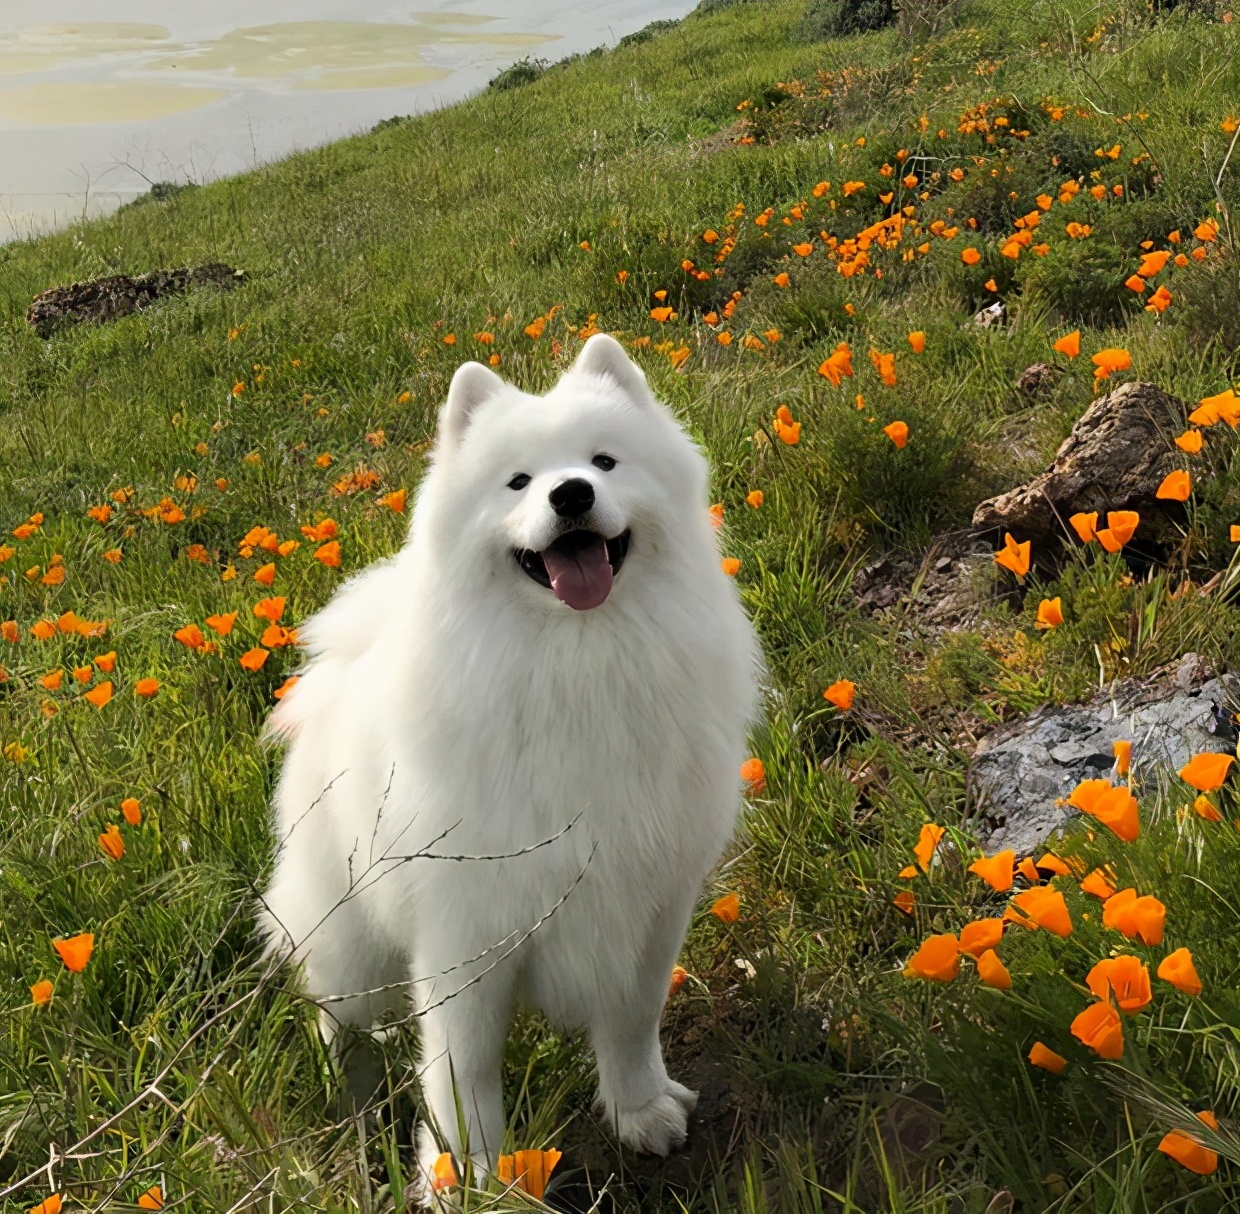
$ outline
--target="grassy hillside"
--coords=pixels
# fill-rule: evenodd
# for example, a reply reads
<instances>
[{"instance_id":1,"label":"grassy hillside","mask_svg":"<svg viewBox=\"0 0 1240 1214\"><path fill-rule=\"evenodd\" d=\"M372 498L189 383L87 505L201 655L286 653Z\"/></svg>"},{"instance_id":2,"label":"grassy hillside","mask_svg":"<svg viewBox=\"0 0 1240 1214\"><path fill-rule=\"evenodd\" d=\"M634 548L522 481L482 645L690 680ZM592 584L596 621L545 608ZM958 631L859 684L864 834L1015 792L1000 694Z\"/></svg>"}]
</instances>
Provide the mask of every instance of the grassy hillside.
<instances>
[{"instance_id":1,"label":"grassy hillside","mask_svg":"<svg viewBox=\"0 0 1240 1214\"><path fill-rule=\"evenodd\" d=\"M1149 379L1194 405L1240 375L1240 256L1229 210L1240 198L1231 146L1240 110L1240 31L1208 3L909 0L893 20L849 37L824 37L885 5L714 2L669 30L553 68L527 83L37 241L0 248L0 504L3 508L0 758L0 1190L5 1209L26 1209L54 1191L85 1209L126 1208L158 1183L170 1209L399 1210L408 1181L411 1033L387 1045L394 1094L382 1130L337 1118L336 1081L292 975L258 963L251 904L272 859L265 811L277 758L257 736L297 655L252 607L280 595L289 628L320 606L344 576L399 546L406 520L394 491L417 488L437 409L456 365L478 357L531 391L549 386L595 327L617 334L712 457L722 539L771 662L766 724L752 744L763 765L734 854L704 894L664 1029L672 1072L704 1092L692 1150L664 1164L617 1153L592 1109L588 1051L526 1017L506 1061L513 1146L564 1148L627 1209L1003 1211L1144 1211L1218 1212L1240 1203L1240 840L1232 791L1215 794L1222 822L1191 813L1186 785L1140 788L1140 838L1077 832L1060 855L1166 904L1166 941L1154 947L1119 936L1071 874L1055 878L1075 927L1068 938L1011 925L998 948L1012 989L982 985L970 957L948 984L904 976L921 942L1003 912L1008 901L966 870L978 853L966 821L965 775L973 742L997 723L1196 652L1223 668L1240 656L1231 525L1240 521L1240 444L1226 423L1206 428L1180 540L1111 554L1064 539L1020 581L997 567L978 576L977 609L947 628L912 609L860 610L855 574L882 554L919 556L934 537L966 527L975 504L1041 469L1097 389L1091 355L1119 347L1132 361L1104 384ZM198 292L112 324L37 339L22 318L35 293L74 279L225 260L250 276L232 293ZM1155 967L1176 948L1190 948L1205 990L1194 998L1155 978L1152 1003L1124 1020L1124 1055L1106 1061L1071 1036L1092 964L1118 951ZM1156 1150L1164 1133L1214 1111L1218 1171L1201 1177ZM948 832L928 873L901 879L928 822ZM71 974L50 942L93 932L88 964ZM1035 1040L1069 1060L1061 1075L1029 1066ZM1172 255L1140 293L1125 284L1160 249ZM1066 622L1035 630L1038 602L1058 596ZM1013 386L1038 361L1055 369L1039 394ZM852 351L852 377L820 369L843 342ZM822 697L841 678L858 687L846 711ZM999 299L1008 319L987 329L971 317ZM740 896L735 923L709 913L729 893ZM1070 359L1052 344L1077 330L1082 353ZM1163 312L1146 308L1159 285L1173 297ZM225 636L206 620L237 612Z\"/></svg>"}]
</instances>

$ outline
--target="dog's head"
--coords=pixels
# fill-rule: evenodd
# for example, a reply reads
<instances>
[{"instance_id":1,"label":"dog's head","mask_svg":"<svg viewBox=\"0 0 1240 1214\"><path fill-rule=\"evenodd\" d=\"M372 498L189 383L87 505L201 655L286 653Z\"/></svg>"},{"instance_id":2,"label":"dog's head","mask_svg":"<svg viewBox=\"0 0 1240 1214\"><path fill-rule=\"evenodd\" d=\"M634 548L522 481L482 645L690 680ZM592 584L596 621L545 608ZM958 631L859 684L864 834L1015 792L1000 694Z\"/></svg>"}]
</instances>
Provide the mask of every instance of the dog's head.
<instances>
[{"instance_id":1,"label":"dog's head","mask_svg":"<svg viewBox=\"0 0 1240 1214\"><path fill-rule=\"evenodd\" d=\"M545 397L524 394L482 365L466 362L455 373L440 419L432 489L419 500L418 510L432 509L435 537L450 544L453 560L466 560L475 571L510 581L513 593L559 609L559 603L581 612L598 607L658 554L666 560L685 544L710 543L705 508L706 462L666 409L653 399L642 373L613 338L599 334L589 339L575 365Z\"/></svg>"}]
</instances>

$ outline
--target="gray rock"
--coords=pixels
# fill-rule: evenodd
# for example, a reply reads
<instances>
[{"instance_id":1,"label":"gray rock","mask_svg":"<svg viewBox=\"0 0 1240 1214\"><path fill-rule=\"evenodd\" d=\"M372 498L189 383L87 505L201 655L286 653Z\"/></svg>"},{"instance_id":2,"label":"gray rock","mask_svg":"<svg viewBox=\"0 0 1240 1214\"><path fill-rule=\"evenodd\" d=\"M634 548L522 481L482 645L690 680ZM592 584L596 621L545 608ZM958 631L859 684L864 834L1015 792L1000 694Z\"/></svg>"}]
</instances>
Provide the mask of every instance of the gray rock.
<instances>
[{"instance_id":1,"label":"gray rock","mask_svg":"<svg viewBox=\"0 0 1240 1214\"><path fill-rule=\"evenodd\" d=\"M1011 848L1020 858L1046 845L1078 812L1060 803L1081 780L1111 777L1114 740L1126 739L1133 741L1132 778L1148 791L1169 778L1195 753L1233 751L1238 741L1234 715L1240 697L1240 676L1228 674L1213 678L1197 654L1187 654L1178 664L1144 680L1122 680L1084 705L1044 706L1023 720L984 739L977 749L968 780L976 830L988 853Z\"/></svg>"},{"instance_id":2,"label":"gray rock","mask_svg":"<svg viewBox=\"0 0 1240 1214\"><path fill-rule=\"evenodd\" d=\"M976 532L1012 531L1019 539L1074 537L1066 521L1075 513L1099 512L1101 527L1108 511L1135 510L1141 514L1138 538L1172 542L1185 512L1179 503L1156 499L1156 490L1165 476L1178 464L1173 440L1186 425L1186 406L1151 383L1129 382L1098 398L1080 418L1046 470L1026 484L978 505L971 521Z\"/></svg>"}]
</instances>

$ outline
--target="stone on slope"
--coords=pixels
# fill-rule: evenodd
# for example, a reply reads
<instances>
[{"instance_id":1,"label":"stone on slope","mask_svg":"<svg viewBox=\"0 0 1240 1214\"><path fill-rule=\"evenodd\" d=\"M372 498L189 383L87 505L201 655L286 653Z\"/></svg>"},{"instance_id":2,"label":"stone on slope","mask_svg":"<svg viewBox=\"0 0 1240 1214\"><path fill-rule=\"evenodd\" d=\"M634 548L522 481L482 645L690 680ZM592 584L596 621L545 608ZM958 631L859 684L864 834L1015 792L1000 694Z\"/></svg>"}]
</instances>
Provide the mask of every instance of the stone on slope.
<instances>
[{"instance_id":1,"label":"stone on slope","mask_svg":"<svg viewBox=\"0 0 1240 1214\"><path fill-rule=\"evenodd\" d=\"M1129 382L1098 398L1076 423L1048 468L1028 483L978 505L971 521L976 531L1011 531L1020 539L1070 536L1069 517L1077 512L1099 512L1101 527L1107 511L1136 510L1142 515L1137 538L1168 543L1175 537L1173 521L1184 517L1180 503L1159 501L1154 495L1160 483L1177 464L1173 439L1185 429L1187 412L1183 403L1151 383Z\"/></svg>"},{"instance_id":2,"label":"stone on slope","mask_svg":"<svg viewBox=\"0 0 1240 1214\"><path fill-rule=\"evenodd\" d=\"M1038 850L1078 814L1074 809L1059 804L1081 780L1111 777L1114 740L1125 739L1133 741L1132 772L1148 796L1160 780L1171 779L1193 754L1209 751L1234 751L1238 739L1234 714L1240 701L1240 675L1211 676L1197 654L1187 654L1178 665L1141 680L1121 680L1083 705L1047 706L984 739L977 749L969 775L969 791L975 827L988 853L1011 848L1020 857ZM1185 804L1192 800L1192 791L1182 785Z\"/></svg>"},{"instance_id":3,"label":"stone on slope","mask_svg":"<svg viewBox=\"0 0 1240 1214\"><path fill-rule=\"evenodd\" d=\"M192 287L208 285L221 289L230 289L245 280L244 273L224 264L211 263L202 266L159 270L136 276L119 275L52 288L40 294L29 305L26 320L41 338L47 339L60 328L84 322L103 323L148 307L160 299L183 292Z\"/></svg>"}]
</instances>

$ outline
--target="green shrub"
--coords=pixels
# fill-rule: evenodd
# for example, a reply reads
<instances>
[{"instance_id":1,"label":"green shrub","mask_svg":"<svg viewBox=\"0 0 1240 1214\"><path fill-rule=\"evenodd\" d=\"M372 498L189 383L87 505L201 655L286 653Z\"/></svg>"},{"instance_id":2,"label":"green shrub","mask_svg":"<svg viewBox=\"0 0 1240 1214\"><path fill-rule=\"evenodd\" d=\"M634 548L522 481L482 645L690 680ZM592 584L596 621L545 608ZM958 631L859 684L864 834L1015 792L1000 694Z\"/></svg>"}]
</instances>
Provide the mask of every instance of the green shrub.
<instances>
[{"instance_id":1,"label":"green shrub","mask_svg":"<svg viewBox=\"0 0 1240 1214\"><path fill-rule=\"evenodd\" d=\"M879 29L891 23L896 12L891 0L809 0L804 17L795 30L795 37L807 42L820 41L857 34Z\"/></svg>"}]
</instances>

